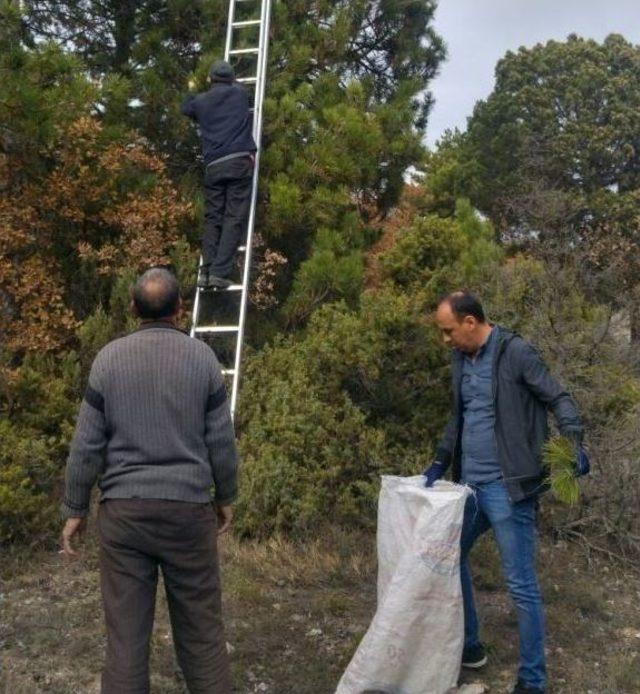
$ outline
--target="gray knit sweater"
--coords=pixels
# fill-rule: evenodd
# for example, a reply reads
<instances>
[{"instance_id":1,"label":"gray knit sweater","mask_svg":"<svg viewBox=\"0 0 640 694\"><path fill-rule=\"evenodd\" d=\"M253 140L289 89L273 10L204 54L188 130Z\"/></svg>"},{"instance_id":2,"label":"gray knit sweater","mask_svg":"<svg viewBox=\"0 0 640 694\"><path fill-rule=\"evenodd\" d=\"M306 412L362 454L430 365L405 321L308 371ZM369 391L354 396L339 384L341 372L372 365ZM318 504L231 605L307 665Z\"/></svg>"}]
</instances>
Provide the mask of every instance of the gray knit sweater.
<instances>
[{"instance_id":1,"label":"gray knit sweater","mask_svg":"<svg viewBox=\"0 0 640 694\"><path fill-rule=\"evenodd\" d=\"M237 493L237 451L223 377L215 355L207 345L190 337L167 322L144 323L136 332L105 345L92 365L86 392L80 410L66 468L66 490L61 512L67 517L81 517L88 513L91 489L98 479L102 498L148 498L204 503L211 500L211 486L215 486L215 502L222 505L234 500Z\"/></svg>"}]
</instances>

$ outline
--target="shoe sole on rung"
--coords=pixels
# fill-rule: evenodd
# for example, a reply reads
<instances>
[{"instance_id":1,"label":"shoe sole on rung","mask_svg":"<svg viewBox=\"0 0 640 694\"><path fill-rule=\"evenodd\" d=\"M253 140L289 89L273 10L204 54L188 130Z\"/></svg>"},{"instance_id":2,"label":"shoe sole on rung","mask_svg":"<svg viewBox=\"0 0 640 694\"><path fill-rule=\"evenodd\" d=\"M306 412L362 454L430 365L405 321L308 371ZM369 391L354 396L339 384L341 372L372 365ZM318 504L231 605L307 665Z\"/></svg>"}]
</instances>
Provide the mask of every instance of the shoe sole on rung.
<instances>
[{"instance_id":1,"label":"shoe sole on rung","mask_svg":"<svg viewBox=\"0 0 640 694\"><path fill-rule=\"evenodd\" d=\"M488 657L485 655L482 659L472 662L462 662L462 667L469 669L478 669L483 667L488 661Z\"/></svg>"}]
</instances>

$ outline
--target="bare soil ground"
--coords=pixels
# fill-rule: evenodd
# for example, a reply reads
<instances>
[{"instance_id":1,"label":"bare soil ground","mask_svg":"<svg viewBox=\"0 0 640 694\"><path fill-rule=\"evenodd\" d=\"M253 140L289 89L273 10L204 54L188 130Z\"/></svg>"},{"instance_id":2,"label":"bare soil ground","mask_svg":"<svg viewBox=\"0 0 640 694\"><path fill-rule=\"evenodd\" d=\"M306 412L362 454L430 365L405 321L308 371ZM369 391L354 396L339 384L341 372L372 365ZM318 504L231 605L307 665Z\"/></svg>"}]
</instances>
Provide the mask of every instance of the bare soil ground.
<instances>
[{"instance_id":1,"label":"bare soil ground","mask_svg":"<svg viewBox=\"0 0 640 694\"><path fill-rule=\"evenodd\" d=\"M246 543L227 536L221 542L228 647L232 658L236 691L241 693L300 694L331 694L375 611L375 538L369 534L344 534L333 532L311 542L296 545L280 539L265 543ZM2 558L3 579L0 588L0 692L15 694L78 694L98 692L104 642L104 631L98 583L96 538L89 533L78 561L66 562L53 551L23 551ZM541 540L540 571L547 608L549 665L552 694L640 693L640 579L636 571L598 556L587 557L581 547ZM489 666L472 676L463 675L462 682L482 682L489 692L507 692L513 683L517 659L516 618L504 589L493 543L487 537L474 550L473 561L479 609L484 625L484 639L490 655ZM157 694L184 694L186 690L175 662L165 600L160 585L156 623L152 640L152 693Z\"/></svg>"}]
</instances>

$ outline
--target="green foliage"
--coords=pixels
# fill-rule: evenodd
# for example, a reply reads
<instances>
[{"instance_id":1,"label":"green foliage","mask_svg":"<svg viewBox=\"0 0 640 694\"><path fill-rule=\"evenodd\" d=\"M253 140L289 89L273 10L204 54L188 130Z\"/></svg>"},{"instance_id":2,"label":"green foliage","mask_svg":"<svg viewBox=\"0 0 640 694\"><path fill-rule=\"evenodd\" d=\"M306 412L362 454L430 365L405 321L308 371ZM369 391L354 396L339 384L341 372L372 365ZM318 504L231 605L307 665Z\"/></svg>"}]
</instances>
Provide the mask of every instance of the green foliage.
<instances>
[{"instance_id":1,"label":"green foliage","mask_svg":"<svg viewBox=\"0 0 640 694\"><path fill-rule=\"evenodd\" d=\"M286 305L286 312L291 317L298 320L307 316L322 302L343 299L352 307L356 304L362 290L364 275L364 256L359 250L350 249L340 235L327 229L319 229L310 257L302 263L296 277Z\"/></svg>"},{"instance_id":2,"label":"green foliage","mask_svg":"<svg viewBox=\"0 0 640 694\"><path fill-rule=\"evenodd\" d=\"M0 116L0 152L13 154L14 158L11 176L14 180L29 179L42 174L42 149L51 145L62 128L89 111L97 91L81 72L81 63L52 43L41 44L36 50L26 50L23 41L23 30L16 4L2 0L0 6ZM0 180L4 173L0 168Z\"/></svg>"},{"instance_id":3,"label":"green foliage","mask_svg":"<svg viewBox=\"0 0 640 694\"><path fill-rule=\"evenodd\" d=\"M549 470L549 475L551 490L555 497L562 502L572 506L578 503L580 495L580 489L578 481L575 475L575 464L576 456L575 443L564 437L554 437L547 442L543 449L543 460L545 465Z\"/></svg>"},{"instance_id":4,"label":"green foliage","mask_svg":"<svg viewBox=\"0 0 640 694\"><path fill-rule=\"evenodd\" d=\"M507 257L495 240L494 226L477 215L466 200L457 202L455 217L417 216L409 228L397 231L395 244L381 256L382 286L363 293L357 305L329 304L312 313L305 330L249 357L239 409L241 441L244 463L239 522L242 533L265 534L277 529L303 531L325 518L310 501L317 497L337 522L352 522L350 516L341 516L341 508L352 508L351 496L359 502L363 520L372 513L379 473L416 473L427 465L449 411L448 357L432 324L425 318L441 294L464 285L479 292L492 320L514 329L541 349L552 371L577 399L590 442L609 441L622 431L640 396L640 385L611 327L608 309L588 299L579 286L577 269L570 266L560 269L523 254ZM366 502L347 484L344 498L336 496L337 479L318 472L316 451L323 447L327 431L344 438L345 450L353 451L353 435L329 418L329 412L339 421L360 422L362 456L371 451L368 466L358 457L341 457L339 445L332 453L345 477L353 465L368 489ZM559 497L575 503L573 472L557 465L552 473L554 489ZM295 496L306 499L303 511L286 491L295 477ZM311 465L318 477L305 477L306 467ZM598 492L616 505L610 491Z\"/></svg>"},{"instance_id":5,"label":"green foliage","mask_svg":"<svg viewBox=\"0 0 640 694\"><path fill-rule=\"evenodd\" d=\"M398 286L427 294L433 301L447 291L465 285L479 285L491 275L503 256L503 252L495 241L495 233L491 224L480 219L467 200L461 200L456 203L455 215L449 219L433 215L417 218L415 224L407 232L400 235L396 244L383 258L382 262L387 274Z\"/></svg>"},{"instance_id":6,"label":"green foliage","mask_svg":"<svg viewBox=\"0 0 640 694\"><path fill-rule=\"evenodd\" d=\"M438 142L436 148L426 153L424 163L426 173L422 204L425 211L435 213L445 217L453 215L458 200L463 197L473 200L476 205L479 197L478 188L484 179L484 171L480 162L472 154L468 145L468 135L457 130L447 130Z\"/></svg>"},{"instance_id":7,"label":"green foliage","mask_svg":"<svg viewBox=\"0 0 640 694\"><path fill-rule=\"evenodd\" d=\"M380 474L412 474L426 467L446 420L449 395L447 356L439 345L440 337L425 319L440 293L464 278L476 282L497 264L502 254L493 241L492 227L478 219L468 203L460 202L456 219L444 220L434 216L417 220L381 260L387 281L379 290L363 293L354 305L343 302L326 304L312 313L303 333L281 340L247 359L239 411L243 467L238 521L241 532L264 534L277 530L302 531L331 517L335 523L372 522ZM336 261L327 257L327 273ZM328 245L330 234L320 241Z\"/></svg>"},{"instance_id":8,"label":"green foliage","mask_svg":"<svg viewBox=\"0 0 640 694\"><path fill-rule=\"evenodd\" d=\"M61 496L61 483L68 443L71 437L80 389L80 369L76 354L70 353L59 359L28 357L18 370L3 370L4 396L0 411L0 545L7 542L32 542L44 537L58 522L58 508Z\"/></svg>"},{"instance_id":9,"label":"green foliage","mask_svg":"<svg viewBox=\"0 0 640 694\"><path fill-rule=\"evenodd\" d=\"M499 203L505 187L512 188L524 164L531 161L526 148L535 143L542 148L541 170L547 179L559 178L561 188L578 190L587 194L616 184L621 191L638 188L638 174L634 163L636 155L631 145L640 125L640 71L637 48L618 35L609 35L602 44L571 35L566 42L553 41L506 55L496 66L496 85L491 97L477 105L469 127L470 141L485 170L485 191L487 203Z\"/></svg>"},{"instance_id":10,"label":"green foliage","mask_svg":"<svg viewBox=\"0 0 640 694\"><path fill-rule=\"evenodd\" d=\"M358 305L328 304L313 313L303 335L280 341L248 360L239 412L243 461L243 480L239 515L240 530L247 533L263 533L286 529L300 531L331 516L336 522L373 521L380 473L409 473L427 466L431 444L443 423L443 414L433 404L446 396L442 355L435 345L437 337L423 321L424 292L413 300L390 285L379 292L363 294Z\"/></svg>"},{"instance_id":11,"label":"green foliage","mask_svg":"<svg viewBox=\"0 0 640 694\"><path fill-rule=\"evenodd\" d=\"M380 473L413 474L427 466L449 411L448 357L428 316L439 294L464 286L480 293L492 319L516 329L540 347L553 370L576 396L603 466L611 465L611 442L628 438L640 400L640 385L611 325L611 311L580 289L584 274L574 254L601 273L615 267L627 288L634 288L639 191L635 141L640 121L637 49L615 35L602 44L575 38L509 54L498 65L495 92L477 107L466 133L450 132L426 158L421 142L432 97L424 90L444 56L443 44L431 28L435 1L318 0L274 3L258 222L265 243L288 258L286 274L277 291L282 314L254 328L257 335L272 335L284 323L291 331L247 357L238 421L243 460L238 528L246 535L312 531L324 523L371 524ZM109 340L130 329L129 288L137 269L151 261L172 262L187 295L195 280L197 225L170 185L164 168L201 207L197 132L178 111L190 76L204 90L209 64L221 54L227 10L222 0L120 3L25 1L22 23L15 3L0 2L0 182L15 204L2 208L3 239L18 239L25 258L51 238L51 252L38 277L62 276L46 295L23 289L24 270L13 275L15 296L38 296L47 309L63 300L70 313L67 338L47 343L53 357L36 359L17 348L3 361L0 431L0 543L35 538L54 524L66 451L83 382L95 353ZM425 163L428 173L421 199L387 251L375 256L379 273L374 287L369 284L372 250L403 190L406 168ZM628 451L613 475L620 487L600 484L587 503L623 509L632 505L633 455ZM640 532L622 512L611 533ZM498 241L513 240L532 255L507 253ZM27 306L34 316L51 318L51 310ZM15 318L15 307L2 305L3 319ZM57 186L36 187L51 174ZM78 353L65 352L71 339Z\"/></svg>"},{"instance_id":12,"label":"green foliage","mask_svg":"<svg viewBox=\"0 0 640 694\"><path fill-rule=\"evenodd\" d=\"M55 511L54 493L59 491L59 467L52 462L46 438L41 436L36 438L25 437L23 432L4 418L0 423L0 544L18 541L32 541L51 526Z\"/></svg>"},{"instance_id":13,"label":"green foliage","mask_svg":"<svg viewBox=\"0 0 640 694\"><path fill-rule=\"evenodd\" d=\"M442 423L442 416L428 406L434 378L415 367L434 358L416 333L426 334L406 299L389 292L364 298L361 312L352 311L344 304L329 304L314 313L302 339L286 338L247 359L239 416L242 468L241 495L238 518L240 532L265 535L277 529L301 532L330 518L336 523L369 523L374 519L379 475L386 473L402 474L426 466L429 456L428 438Z\"/></svg>"},{"instance_id":14,"label":"green foliage","mask_svg":"<svg viewBox=\"0 0 640 694\"><path fill-rule=\"evenodd\" d=\"M20 486L36 506L54 498L52 483L60 478L70 424L92 358L105 343L133 327L128 308L130 283L141 266L171 260L187 293L194 283L197 229L191 229L190 209L169 185L164 166L198 204L199 147L195 130L178 110L190 76L204 89L210 61L220 57L228 7L220 0L128 3L33 0L20 4L2 2L0 120L10 125L1 134L0 180L9 184L11 215L1 214L10 244L0 257L0 271L6 273L11 301L1 308L7 324L23 317L40 321L53 361L37 366L21 357L45 342L33 329L28 345L16 333L8 363L7 439L18 453L14 460L6 449L1 469L13 483L24 475L31 481ZM345 517L366 516L381 463L379 454L387 431L399 423L384 422L390 392L405 412L418 395L398 388L390 375L396 367L409 374L414 354L392 369L389 355L403 351L403 336L419 333L415 307L402 317L403 300L391 292L376 306L363 301L366 311L394 310L398 325L359 315L367 249L377 236L376 224L399 199L405 169L423 157L421 140L431 99L424 89L444 55L443 45L431 28L435 2L320 1L274 4L265 130L260 226L266 242L286 255L288 271L278 297L290 326L306 320L322 302L344 301L335 310L342 334L363 328L370 333L376 350L363 351L367 367L343 351L344 361L352 366L327 388L324 379L333 366L333 355L318 347L330 314L320 314L309 333L324 370L305 373L304 334L291 337L291 349L299 350L300 383L309 383L309 414L320 421L316 443L307 430L282 460L293 461L304 441L325 451L316 472L336 491L326 503ZM301 510L277 520L278 527L303 527L319 516L314 497L301 492ZM26 498L5 497L6 507L15 505L12 527L31 513ZM45 255L28 274L13 270L36 252ZM47 309L56 302L64 308L64 325ZM49 281L48 294L24 289ZM44 435L56 437L55 451L41 442ZM33 475L25 461L30 457L42 474ZM59 329L49 337L43 323ZM353 455L355 468L340 464ZM72 344L78 355L61 354ZM26 391L35 405L29 409Z\"/></svg>"},{"instance_id":15,"label":"green foliage","mask_svg":"<svg viewBox=\"0 0 640 694\"><path fill-rule=\"evenodd\" d=\"M54 41L79 57L92 76L100 80L107 76L104 92L100 100L105 121L112 126L138 129L161 151L171 155L175 167L181 171L193 168L192 151L184 149L184 141L188 127L178 108L180 95L201 54L203 41L209 46L215 41L219 52L223 40L227 6L222 0L197 1L177 0L132 2L84 0L80 1L28 0L24 4L24 24L30 37L37 40ZM189 139L195 144L195 134Z\"/></svg>"},{"instance_id":16,"label":"green foliage","mask_svg":"<svg viewBox=\"0 0 640 694\"><path fill-rule=\"evenodd\" d=\"M611 309L590 299L580 288L579 269L569 265L563 268L550 267L540 260L523 255L516 255L496 270L483 287L483 297L489 314L533 341L546 357L554 372L563 382L571 385L571 392L579 399L581 412L588 430L598 432L617 428L623 416L633 410L640 398L640 383L634 370L632 356L612 323Z\"/></svg>"},{"instance_id":17,"label":"green foliage","mask_svg":"<svg viewBox=\"0 0 640 694\"><path fill-rule=\"evenodd\" d=\"M457 197L464 195L494 223L502 238L553 262L573 262L577 257L582 263L579 281L601 301L630 311L632 338L640 342L640 319L639 254L635 252L640 242L640 217L637 212L640 195L637 136L640 125L640 49L614 33L600 43L572 35L564 42L553 41L508 53L497 63L495 89L487 99L477 103L465 133L448 133L427 159L425 203L430 210L449 215ZM621 297L621 284L627 290Z\"/></svg>"},{"instance_id":18,"label":"green foliage","mask_svg":"<svg viewBox=\"0 0 640 694\"><path fill-rule=\"evenodd\" d=\"M426 88L444 57L444 44L431 27L436 0L393 0L382 3L372 0L274 3L270 37L268 87L264 109L263 151L258 219L261 235L268 245L287 259L287 270L280 275L276 302L284 307L285 318L292 326L309 314L319 302L343 298L353 303L362 283L362 248L373 240L370 219L386 214L398 201L404 184L404 172L423 158L422 138L432 100ZM101 82L99 100L103 120L114 130L137 129L159 151L168 155L170 171L192 193L200 178L200 147L195 129L179 110L190 77L201 91L207 89L210 62L221 57L228 7L222 0L141 2L126 5L113 1L56 2L33 0L24 4L24 26L35 39L55 40L77 54ZM328 252L320 238L326 229L346 248ZM237 73L246 77L256 71L251 59L236 60ZM253 18L254 4L239 6L240 19ZM251 42L249 30L237 31L238 39Z\"/></svg>"},{"instance_id":19,"label":"green foliage","mask_svg":"<svg viewBox=\"0 0 640 694\"><path fill-rule=\"evenodd\" d=\"M288 353L281 374L270 372L262 383L255 381L243 391L243 419L248 419L241 442L242 465L241 482L242 495L238 507L238 529L243 534L266 535L276 531L302 532L325 522L359 524L369 522L373 516L377 477L382 468L381 434L365 426L363 414L344 396L337 401L325 402L318 392L318 388L305 373L299 356ZM268 392L270 400L259 416L253 416L247 404L253 395L262 397ZM273 362L268 351L263 360L271 367ZM249 379L261 365L255 362Z\"/></svg>"}]
</instances>

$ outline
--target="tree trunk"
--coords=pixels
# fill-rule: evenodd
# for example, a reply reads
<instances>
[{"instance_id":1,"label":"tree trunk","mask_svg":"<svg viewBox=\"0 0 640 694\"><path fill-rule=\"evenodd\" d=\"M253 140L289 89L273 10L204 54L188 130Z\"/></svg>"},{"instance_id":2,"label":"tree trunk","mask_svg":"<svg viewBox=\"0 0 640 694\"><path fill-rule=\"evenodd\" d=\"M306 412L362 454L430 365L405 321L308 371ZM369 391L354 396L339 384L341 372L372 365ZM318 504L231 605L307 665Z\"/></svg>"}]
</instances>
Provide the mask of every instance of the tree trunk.
<instances>
[{"instance_id":1,"label":"tree trunk","mask_svg":"<svg viewBox=\"0 0 640 694\"><path fill-rule=\"evenodd\" d=\"M139 3L134 0L119 0L113 3L114 35L115 49L114 53L113 66L116 71L122 73L127 73L127 64L131 54L131 50L136 38L136 8Z\"/></svg>"}]
</instances>

